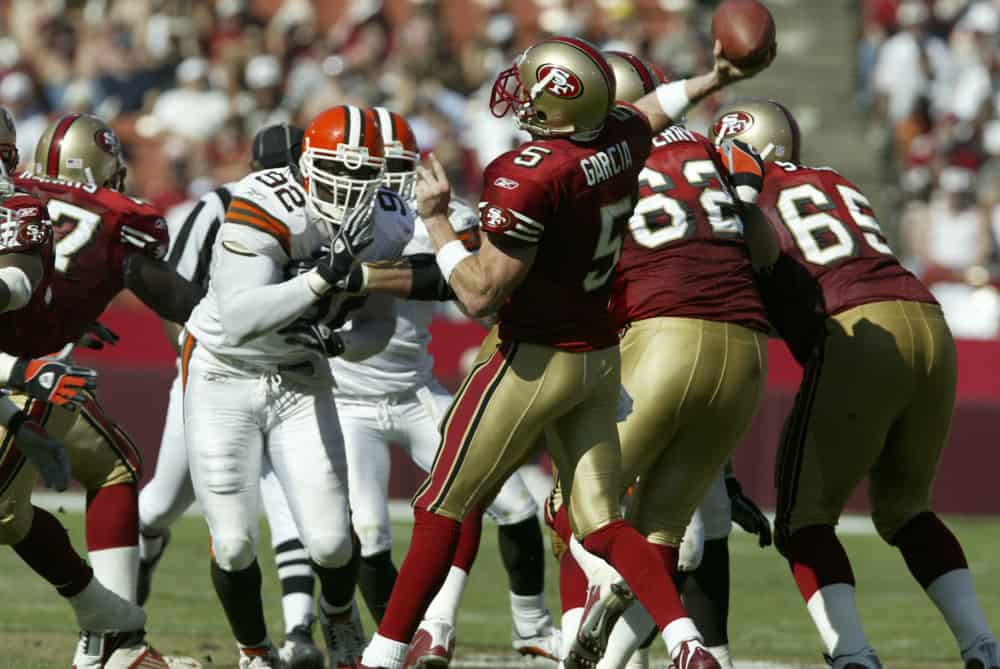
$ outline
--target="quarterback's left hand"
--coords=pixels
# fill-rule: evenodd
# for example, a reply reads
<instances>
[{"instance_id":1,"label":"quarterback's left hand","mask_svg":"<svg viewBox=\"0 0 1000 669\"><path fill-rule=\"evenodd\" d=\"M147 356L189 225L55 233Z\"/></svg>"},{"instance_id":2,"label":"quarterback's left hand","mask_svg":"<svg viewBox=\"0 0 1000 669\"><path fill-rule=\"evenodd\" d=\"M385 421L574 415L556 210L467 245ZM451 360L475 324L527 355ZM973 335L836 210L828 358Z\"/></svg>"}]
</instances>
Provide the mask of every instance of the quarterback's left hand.
<instances>
[{"instance_id":1,"label":"quarterback's left hand","mask_svg":"<svg viewBox=\"0 0 1000 669\"><path fill-rule=\"evenodd\" d=\"M729 180L740 203L747 205L755 205L764 186L765 163L753 147L746 143L735 139L726 139L717 147L722 162L729 174Z\"/></svg>"},{"instance_id":2,"label":"quarterback's left hand","mask_svg":"<svg viewBox=\"0 0 1000 669\"><path fill-rule=\"evenodd\" d=\"M285 342L289 344L305 346L323 354L327 358L337 357L343 353L345 348L343 340L335 330L322 323L313 323L297 320L279 332L285 336Z\"/></svg>"},{"instance_id":3,"label":"quarterback's left hand","mask_svg":"<svg viewBox=\"0 0 1000 669\"><path fill-rule=\"evenodd\" d=\"M90 349L99 350L103 349L105 345L114 345L119 341L120 337L114 332L99 322L95 321L88 329L81 339L80 343Z\"/></svg>"},{"instance_id":4,"label":"quarterback's left hand","mask_svg":"<svg viewBox=\"0 0 1000 669\"><path fill-rule=\"evenodd\" d=\"M727 476L725 480L727 491L731 502L732 518L744 531L758 536L758 543L762 549L772 544L772 530L769 520L755 503L743 494L742 486L735 477Z\"/></svg>"},{"instance_id":5,"label":"quarterback's left hand","mask_svg":"<svg viewBox=\"0 0 1000 669\"><path fill-rule=\"evenodd\" d=\"M451 188L444 168L432 152L427 159L428 167L417 165L417 179L415 190L417 212L425 222L430 218L436 216L444 216L447 220L451 192Z\"/></svg>"},{"instance_id":6,"label":"quarterback's left hand","mask_svg":"<svg viewBox=\"0 0 1000 669\"><path fill-rule=\"evenodd\" d=\"M75 408L84 402L88 396L83 391L94 391L97 383L97 372L91 369L74 365L69 362L53 358L20 358L15 362L10 374L9 383L11 387L22 391L32 398L68 408Z\"/></svg>"}]
</instances>

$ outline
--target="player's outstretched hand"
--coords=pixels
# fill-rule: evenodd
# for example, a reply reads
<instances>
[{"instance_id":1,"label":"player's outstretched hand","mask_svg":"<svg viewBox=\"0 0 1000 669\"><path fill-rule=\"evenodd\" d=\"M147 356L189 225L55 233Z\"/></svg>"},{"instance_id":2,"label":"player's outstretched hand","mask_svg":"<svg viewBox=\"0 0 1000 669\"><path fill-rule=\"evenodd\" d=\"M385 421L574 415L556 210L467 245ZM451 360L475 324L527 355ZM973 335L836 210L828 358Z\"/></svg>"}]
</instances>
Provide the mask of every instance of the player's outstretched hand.
<instances>
[{"instance_id":1,"label":"player's outstretched hand","mask_svg":"<svg viewBox=\"0 0 1000 669\"><path fill-rule=\"evenodd\" d=\"M729 180L740 203L748 205L755 205L764 186L765 162L751 145L736 139L725 139L720 143L718 150L721 160L729 175Z\"/></svg>"},{"instance_id":2,"label":"player's outstretched hand","mask_svg":"<svg viewBox=\"0 0 1000 669\"><path fill-rule=\"evenodd\" d=\"M97 372L91 369L74 365L69 361L44 357L35 359L19 358L15 363L10 374L9 385L35 399L70 408L76 408L88 398L84 391L93 391L97 384Z\"/></svg>"},{"instance_id":3,"label":"player's outstretched hand","mask_svg":"<svg viewBox=\"0 0 1000 669\"><path fill-rule=\"evenodd\" d=\"M732 517L733 521L745 531L758 536L758 543L762 549L772 544L772 531L770 522L754 501L743 494L741 483L734 477L728 475L725 480L727 491L731 501Z\"/></svg>"},{"instance_id":4,"label":"player's outstretched hand","mask_svg":"<svg viewBox=\"0 0 1000 669\"><path fill-rule=\"evenodd\" d=\"M776 56L777 48L776 44L762 61L751 66L738 66L724 57L721 42L716 39L713 50L714 60L713 74L720 86L725 86L738 81L751 78L768 67Z\"/></svg>"},{"instance_id":5,"label":"player's outstretched hand","mask_svg":"<svg viewBox=\"0 0 1000 669\"><path fill-rule=\"evenodd\" d=\"M415 190L417 212L425 221L432 216L441 215L447 217L451 193L450 183L444 168L432 152L426 162L426 166L418 165L416 170L417 174L417 180Z\"/></svg>"},{"instance_id":6,"label":"player's outstretched hand","mask_svg":"<svg viewBox=\"0 0 1000 669\"><path fill-rule=\"evenodd\" d=\"M41 425L27 418L25 413L19 412L11 422L8 429L15 434L14 444L22 453L38 470L46 486L59 492L65 491L69 484L71 473L70 461L63 444L51 437Z\"/></svg>"},{"instance_id":7,"label":"player's outstretched hand","mask_svg":"<svg viewBox=\"0 0 1000 669\"><path fill-rule=\"evenodd\" d=\"M81 339L81 344L91 349L98 350L103 349L105 345L113 346L119 341L120 337L114 332L99 322L95 321L89 328Z\"/></svg>"}]
</instances>

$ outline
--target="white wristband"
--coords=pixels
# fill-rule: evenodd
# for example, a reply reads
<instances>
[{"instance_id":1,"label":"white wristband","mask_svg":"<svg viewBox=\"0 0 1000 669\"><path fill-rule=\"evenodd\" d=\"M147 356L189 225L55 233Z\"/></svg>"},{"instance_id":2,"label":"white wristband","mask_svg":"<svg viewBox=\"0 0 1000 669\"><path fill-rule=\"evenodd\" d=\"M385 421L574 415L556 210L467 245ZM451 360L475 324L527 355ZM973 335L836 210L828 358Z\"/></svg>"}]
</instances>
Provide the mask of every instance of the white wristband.
<instances>
[{"instance_id":1,"label":"white wristband","mask_svg":"<svg viewBox=\"0 0 1000 669\"><path fill-rule=\"evenodd\" d=\"M437 252L436 257L437 263L446 282L450 282L450 277L456 267L466 258L473 254L466 249L462 241L458 240L452 240L441 247Z\"/></svg>"},{"instance_id":2,"label":"white wristband","mask_svg":"<svg viewBox=\"0 0 1000 669\"><path fill-rule=\"evenodd\" d=\"M0 386L8 384L13 367L18 360L17 357L4 353L0 353Z\"/></svg>"},{"instance_id":3,"label":"white wristband","mask_svg":"<svg viewBox=\"0 0 1000 669\"><path fill-rule=\"evenodd\" d=\"M0 268L0 281L6 284L10 295L8 303L2 311L11 311L21 309L30 302L34 289L30 280L26 273L20 268L12 266Z\"/></svg>"},{"instance_id":4,"label":"white wristband","mask_svg":"<svg viewBox=\"0 0 1000 669\"><path fill-rule=\"evenodd\" d=\"M691 106L691 102L686 91L686 80L678 80L657 86L656 91L656 95L662 111L673 121L679 121L686 113Z\"/></svg>"}]
</instances>

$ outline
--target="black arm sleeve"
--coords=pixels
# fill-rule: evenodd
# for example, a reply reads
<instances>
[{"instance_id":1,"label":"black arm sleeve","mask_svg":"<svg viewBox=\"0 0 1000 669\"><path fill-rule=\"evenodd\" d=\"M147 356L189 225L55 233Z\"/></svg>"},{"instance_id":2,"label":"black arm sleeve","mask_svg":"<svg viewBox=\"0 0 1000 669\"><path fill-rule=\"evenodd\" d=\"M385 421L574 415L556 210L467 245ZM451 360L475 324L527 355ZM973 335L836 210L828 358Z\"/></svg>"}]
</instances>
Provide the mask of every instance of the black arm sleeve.
<instances>
[{"instance_id":1,"label":"black arm sleeve","mask_svg":"<svg viewBox=\"0 0 1000 669\"><path fill-rule=\"evenodd\" d=\"M434 254L427 253L425 254L417 254L406 257L411 266L413 274L411 290L409 299L424 301L448 301L456 299L456 295L441 273Z\"/></svg>"},{"instance_id":2,"label":"black arm sleeve","mask_svg":"<svg viewBox=\"0 0 1000 669\"><path fill-rule=\"evenodd\" d=\"M125 260L124 273L125 287L131 290L144 303L164 319L180 324L186 322L191 312L205 294L204 288L183 278L166 263L138 253L133 253Z\"/></svg>"},{"instance_id":3,"label":"black arm sleeve","mask_svg":"<svg viewBox=\"0 0 1000 669\"><path fill-rule=\"evenodd\" d=\"M768 317L773 327L784 340L797 361L804 367L813 354L822 346L825 339L826 308L821 288L805 268L785 253L781 253L773 266L755 276L756 284Z\"/></svg>"}]
</instances>

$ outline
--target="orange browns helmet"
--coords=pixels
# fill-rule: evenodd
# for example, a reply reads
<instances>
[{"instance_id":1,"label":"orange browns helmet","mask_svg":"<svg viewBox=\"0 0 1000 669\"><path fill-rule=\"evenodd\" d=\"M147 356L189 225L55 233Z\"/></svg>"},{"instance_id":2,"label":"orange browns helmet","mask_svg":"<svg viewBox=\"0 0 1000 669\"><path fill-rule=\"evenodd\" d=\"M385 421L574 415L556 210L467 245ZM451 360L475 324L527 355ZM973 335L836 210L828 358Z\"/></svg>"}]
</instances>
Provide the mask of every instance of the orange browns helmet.
<instances>
[{"instance_id":1,"label":"orange browns helmet","mask_svg":"<svg viewBox=\"0 0 1000 669\"><path fill-rule=\"evenodd\" d=\"M659 69L634 55L626 52L613 50L602 52L614 72L616 82L615 99L631 103L654 90L660 83L665 83L666 77Z\"/></svg>"},{"instance_id":2,"label":"orange browns helmet","mask_svg":"<svg viewBox=\"0 0 1000 669\"><path fill-rule=\"evenodd\" d=\"M36 146L33 169L36 175L53 177L121 191L124 187L127 172L122 155L119 138L108 124L96 116L86 114L72 113L61 117L48 126Z\"/></svg>"},{"instance_id":3,"label":"orange browns helmet","mask_svg":"<svg viewBox=\"0 0 1000 669\"><path fill-rule=\"evenodd\" d=\"M16 168L19 163L19 153L16 144L16 129L14 120L11 114L5 108L0 108L0 160L7 175L13 175Z\"/></svg>"},{"instance_id":4,"label":"orange browns helmet","mask_svg":"<svg viewBox=\"0 0 1000 669\"><path fill-rule=\"evenodd\" d=\"M371 214L377 189L381 186L385 159L382 136L373 110L345 105L327 109L314 118L305 131L299 165L310 211L326 225L332 238L336 228L360 217L366 217Z\"/></svg>"},{"instance_id":5,"label":"orange browns helmet","mask_svg":"<svg viewBox=\"0 0 1000 669\"><path fill-rule=\"evenodd\" d=\"M385 187L396 191L406 200L413 199L416 180L416 168L419 162L419 149L412 128L404 117L383 107L374 107L385 150L386 163L383 180Z\"/></svg>"},{"instance_id":6,"label":"orange browns helmet","mask_svg":"<svg viewBox=\"0 0 1000 669\"><path fill-rule=\"evenodd\" d=\"M494 116L501 117L513 109L518 126L536 137L568 137L577 141L590 141L599 134L613 105L615 94L615 77L611 67L598 49L582 39L567 37L552 37L531 46L518 57L513 66L501 72L494 83L490 105Z\"/></svg>"}]
</instances>

